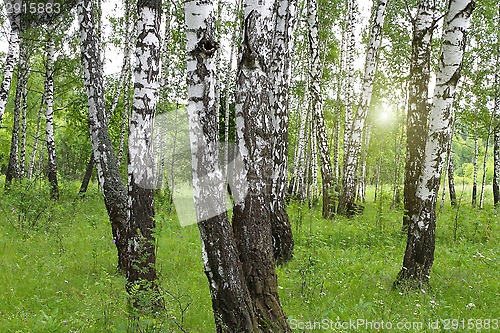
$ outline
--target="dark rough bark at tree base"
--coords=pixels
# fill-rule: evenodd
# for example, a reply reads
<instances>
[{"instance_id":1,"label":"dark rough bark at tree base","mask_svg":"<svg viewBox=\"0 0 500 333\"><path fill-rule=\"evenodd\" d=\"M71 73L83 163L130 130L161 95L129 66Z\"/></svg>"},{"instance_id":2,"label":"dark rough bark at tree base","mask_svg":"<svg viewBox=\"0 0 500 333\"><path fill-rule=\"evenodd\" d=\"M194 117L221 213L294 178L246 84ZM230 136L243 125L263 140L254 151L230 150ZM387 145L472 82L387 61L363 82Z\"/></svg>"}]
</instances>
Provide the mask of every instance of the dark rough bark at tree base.
<instances>
[{"instance_id":1,"label":"dark rough bark at tree base","mask_svg":"<svg viewBox=\"0 0 500 333\"><path fill-rule=\"evenodd\" d=\"M220 215L198 223L198 226L203 244L203 254L205 262L205 273L209 281L211 291L212 305L216 326L216 333L230 333L234 332L253 333L258 326L256 318L253 310L252 303L239 262L239 255L235 244L233 231L226 213Z\"/></svg>"},{"instance_id":2,"label":"dark rough bark at tree base","mask_svg":"<svg viewBox=\"0 0 500 333\"><path fill-rule=\"evenodd\" d=\"M241 210L241 206L235 206L233 216L233 227L239 250L241 260L243 267L243 271L250 294L253 301L253 308L259 324L259 332L277 333L282 332L291 332L288 323L286 314L283 312L277 291L277 277L275 271L269 268L274 266L274 257L271 245L271 227L270 220L262 217L268 216L269 212L263 207L259 198L255 195L249 194L245 202L245 208Z\"/></svg>"},{"instance_id":3,"label":"dark rough bark at tree base","mask_svg":"<svg viewBox=\"0 0 500 333\"><path fill-rule=\"evenodd\" d=\"M273 215L277 216L271 216L272 221L272 240L274 257L277 265L282 265L287 263L292 260L293 256L294 242L292 233L290 225L290 221L284 203L281 202L275 210Z\"/></svg>"},{"instance_id":4,"label":"dark rough bark at tree base","mask_svg":"<svg viewBox=\"0 0 500 333\"><path fill-rule=\"evenodd\" d=\"M429 283L430 271L434 260L435 240L435 211L427 212L429 215L433 214L434 218L430 218L430 223L427 230L421 230L417 224L411 222L408 228L408 239L403 262L403 267L398 274L393 286L397 288L421 289L427 287Z\"/></svg>"}]
</instances>

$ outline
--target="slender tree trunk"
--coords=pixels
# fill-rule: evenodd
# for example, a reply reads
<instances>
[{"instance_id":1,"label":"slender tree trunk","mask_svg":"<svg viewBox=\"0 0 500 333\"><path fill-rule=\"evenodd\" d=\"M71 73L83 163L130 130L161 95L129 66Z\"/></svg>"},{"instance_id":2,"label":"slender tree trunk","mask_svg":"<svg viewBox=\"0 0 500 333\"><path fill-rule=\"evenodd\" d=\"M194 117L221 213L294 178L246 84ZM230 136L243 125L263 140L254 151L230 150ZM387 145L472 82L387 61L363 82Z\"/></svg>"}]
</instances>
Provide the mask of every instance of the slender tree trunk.
<instances>
[{"instance_id":1,"label":"slender tree trunk","mask_svg":"<svg viewBox=\"0 0 500 333\"><path fill-rule=\"evenodd\" d=\"M21 42L20 50L21 49L18 59L18 76L15 97L13 114L14 114L12 134L11 137L11 143L9 161L6 174L5 183L5 188L8 189L13 179L17 179L20 177L19 166L19 133L21 113L22 106L23 92L26 88L28 71L27 49L25 43Z\"/></svg>"},{"instance_id":2,"label":"slender tree trunk","mask_svg":"<svg viewBox=\"0 0 500 333\"><path fill-rule=\"evenodd\" d=\"M343 150L344 152L348 151L349 136L352 130L353 121L354 95L354 62L356 46L355 35L355 30L357 19L357 13L358 9L356 0L347 0L346 44L346 66L345 103L344 109L345 111L344 138L343 136ZM344 162L345 164L345 157Z\"/></svg>"},{"instance_id":3,"label":"slender tree trunk","mask_svg":"<svg viewBox=\"0 0 500 333\"><path fill-rule=\"evenodd\" d=\"M371 128L368 123L365 127L363 138L363 144L361 154L361 164L360 177L358 187L359 191L358 196L359 200L361 200L364 204L366 201L366 189L367 185L366 182L367 162L367 158L370 141L371 132Z\"/></svg>"},{"instance_id":4,"label":"slender tree trunk","mask_svg":"<svg viewBox=\"0 0 500 333\"><path fill-rule=\"evenodd\" d=\"M4 74L2 83L0 87L0 127L2 122L9 94L14 68L18 61L20 49L20 29L21 15L20 11L21 5L21 0L6 0L4 4L9 4L13 8L13 12L9 14L10 30L8 51L4 67ZM15 9L19 7L19 12Z\"/></svg>"},{"instance_id":5,"label":"slender tree trunk","mask_svg":"<svg viewBox=\"0 0 500 333\"><path fill-rule=\"evenodd\" d=\"M362 145L363 133L372 95L375 76L377 68L377 60L382 38L382 32L388 0L379 0L375 5L372 17L371 31L365 63L361 100L358 106L356 114L353 117L352 127L346 128L348 131L346 149L344 152L344 162L342 183L342 187L339 202L338 213L343 215L352 216L356 209L355 201L356 197L356 177Z\"/></svg>"},{"instance_id":6,"label":"slender tree trunk","mask_svg":"<svg viewBox=\"0 0 500 333\"><path fill-rule=\"evenodd\" d=\"M477 118L475 122L474 133L474 147L473 168L473 179L472 200L472 206L476 208L477 198L477 186L478 170L479 150L479 146L478 129Z\"/></svg>"},{"instance_id":7,"label":"slender tree trunk","mask_svg":"<svg viewBox=\"0 0 500 333\"><path fill-rule=\"evenodd\" d=\"M455 207L457 206L457 202L455 186L454 177L454 169L453 156L453 152L452 145L450 145L449 161L448 168L448 177L449 191L450 201L452 206Z\"/></svg>"},{"instance_id":8,"label":"slender tree trunk","mask_svg":"<svg viewBox=\"0 0 500 333\"><path fill-rule=\"evenodd\" d=\"M127 251L129 244L126 233L128 221L128 207L127 190L120 176L117 165L106 122L103 81L103 70L95 27L95 18L91 0L78 0L77 5L79 20L82 65L84 72L84 81L88 98L88 121L94 157L96 161L98 177L103 193L105 205L110 218L113 236L118 252L118 268L125 272L129 264L129 258Z\"/></svg>"},{"instance_id":9,"label":"slender tree trunk","mask_svg":"<svg viewBox=\"0 0 500 333\"><path fill-rule=\"evenodd\" d=\"M268 71L272 62L273 22L273 14L274 0L245 0L244 9L243 30L236 84L236 140L244 167L238 171L235 180L233 220L233 227L243 267L243 272L252 300L254 309L259 325L259 332L291 332L286 316L281 306L277 289L277 278L274 268L275 263L272 243L271 202L273 168L274 164L272 150L273 137L272 118L272 107L268 96L272 88Z\"/></svg>"},{"instance_id":10,"label":"slender tree trunk","mask_svg":"<svg viewBox=\"0 0 500 333\"><path fill-rule=\"evenodd\" d=\"M217 123L219 115L215 104L215 56L218 46L215 36L215 19L213 3L207 0L187 1L185 5L185 18L187 26L187 60L188 110L191 144L194 197L201 240L205 271L209 283L217 332L257 332L257 324L249 291L246 283L233 232L225 207L225 179L220 169Z\"/></svg>"},{"instance_id":11,"label":"slender tree trunk","mask_svg":"<svg viewBox=\"0 0 500 333\"><path fill-rule=\"evenodd\" d=\"M128 154L129 158L128 171L129 186L128 191L128 200L130 204L130 217L127 231L130 259L126 273L129 291L135 287L145 292L152 291L156 293L158 289L157 280L155 244L154 195L153 189L155 185L153 147L154 116L159 93L160 56L161 50L160 41L161 0L138 0L137 5L137 38L135 54L136 58L134 72L134 92L128 142ZM150 305L154 308L161 307L161 299L152 299ZM135 299L136 305L142 300L139 294Z\"/></svg>"},{"instance_id":12,"label":"slender tree trunk","mask_svg":"<svg viewBox=\"0 0 500 333\"><path fill-rule=\"evenodd\" d=\"M444 21L443 44L440 58L435 91L431 112L427 143L426 143L422 176L417 184L416 201L417 206L410 218L410 223L408 227L408 239L402 268L395 282L396 286L425 287L428 283L431 269L434 259L436 216L436 204L442 171L445 163L448 144L451 139L451 131L453 115L452 107L456 88L460 75L466 42L466 35L471 14L475 5L472 0L451 0Z\"/></svg>"},{"instance_id":13,"label":"slender tree trunk","mask_svg":"<svg viewBox=\"0 0 500 333\"><path fill-rule=\"evenodd\" d=\"M20 146L19 169L19 174L20 178L26 177L26 146L27 124L27 84L22 92L21 109L21 131Z\"/></svg>"},{"instance_id":14,"label":"slender tree trunk","mask_svg":"<svg viewBox=\"0 0 500 333\"><path fill-rule=\"evenodd\" d=\"M274 88L269 93L270 102L273 114L274 139L273 157L274 161L272 191L271 196L271 215L272 235L274 256L277 264L284 264L292 259L294 243L289 219L286 209L285 200L286 188L288 180L288 153L289 91L291 71L291 59L290 55L293 38L292 23L296 10L297 0L278 0L274 10L275 20L273 51L269 79L274 84Z\"/></svg>"},{"instance_id":15,"label":"slender tree trunk","mask_svg":"<svg viewBox=\"0 0 500 333\"><path fill-rule=\"evenodd\" d=\"M408 226L410 219L415 213L417 208L416 189L422 171L423 161L425 150L427 127L428 107L428 89L430 74L430 65L431 43L434 27L435 5L435 0L420 0L416 17L413 22L413 34L409 85L407 127L406 161L405 170L404 193L404 206L405 212L403 220L403 226Z\"/></svg>"},{"instance_id":16,"label":"slender tree trunk","mask_svg":"<svg viewBox=\"0 0 500 333\"><path fill-rule=\"evenodd\" d=\"M330 150L328 144L328 138L324 118L323 102L321 92L321 84L322 68L320 56L319 41L318 12L318 2L315 0L308 0L308 5L307 18L308 22L310 66L309 71L309 89L312 117L311 128L315 136L312 141L316 142L321 162L322 188L323 207L322 214L324 218L331 218L335 213L334 183L333 174L330 157ZM314 153L311 158L316 159L318 156ZM313 163L313 172L315 172L315 163Z\"/></svg>"},{"instance_id":17,"label":"slender tree trunk","mask_svg":"<svg viewBox=\"0 0 500 333\"><path fill-rule=\"evenodd\" d=\"M492 131L493 123L495 116L495 110L493 110L490 119L487 134L485 148L485 152L483 160L483 164L482 168L483 172L482 176L479 203L479 209L483 209L484 199L484 192L486 183L487 163L488 156L490 141L490 136Z\"/></svg>"},{"instance_id":18,"label":"slender tree trunk","mask_svg":"<svg viewBox=\"0 0 500 333\"><path fill-rule=\"evenodd\" d=\"M52 200L57 200L59 196L59 191L57 175L57 164L54 134L53 99L54 99L54 59L55 49L53 40L49 35L47 42L47 55L46 66L45 89L45 93L44 93L46 104L46 140L48 156L48 178L50 185L50 195Z\"/></svg>"}]
</instances>

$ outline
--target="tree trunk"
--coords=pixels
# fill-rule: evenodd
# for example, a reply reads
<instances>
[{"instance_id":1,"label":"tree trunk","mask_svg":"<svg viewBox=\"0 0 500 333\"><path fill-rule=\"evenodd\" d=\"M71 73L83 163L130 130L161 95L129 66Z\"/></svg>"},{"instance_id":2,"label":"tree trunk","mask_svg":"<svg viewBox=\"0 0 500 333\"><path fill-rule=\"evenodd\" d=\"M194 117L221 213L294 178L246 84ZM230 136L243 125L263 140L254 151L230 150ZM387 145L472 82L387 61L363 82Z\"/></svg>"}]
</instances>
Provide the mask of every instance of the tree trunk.
<instances>
[{"instance_id":1,"label":"tree trunk","mask_svg":"<svg viewBox=\"0 0 500 333\"><path fill-rule=\"evenodd\" d=\"M49 35L47 42L47 52L45 86L45 90L44 94L46 103L46 140L48 156L48 180L50 184L50 195L52 200L57 200L59 196L59 191L57 175L57 164L54 134L53 99L54 99L54 54L55 52L54 41Z\"/></svg>"},{"instance_id":2,"label":"tree trunk","mask_svg":"<svg viewBox=\"0 0 500 333\"><path fill-rule=\"evenodd\" d=\"M312 117L313 121L311 122L312 130L316 138L311 142L316 142L319 152L322 180L322 189L323 207L322 212L323 218L331 218L335 213L335 199L333 194L334 190L334 183L333 174L330 157L330 152L324 118L323 102L321 92L321 86L322 66L320 57L319 38L318 15L318 2L315 0L308 0L307 20L308 24L309 52L310 59L309 78L309 91ZM316 159L317 155L312 153L312 159ZM313 162L313 173L315 168Z\"/></svg>"},{"instance_id":3,"label":"tree trunk","mask_svg":"<svg viewBox=\"0 0 500 333\"><path fill-rule=\"evenodd\" d=\"M243 272L252 300L255 313L262 332L291 332L286 316L281 306L277 290L277 278L274 268L275 263L272 244L271 201L273 168L274 164L272 150L273 137L272 118L272 107L268 96L272 88L268 71L272 60L273 14L274 0L244 0L243 36L240 51L236 84L236 140L244 167L238 171L235 180L233 220L233 227L243 267Z\"/></svg>"},{"instance_id":4,"label":"tree trunk","mask_svg":"<svg viewBox=\"0 0 500 333\"><path fill-rule=\"evenodd\" d=\"M19 168L19 177L22 178L26 177L26 146L27 124L27 83L23 90L21 100L21 132L20 145Z\"/></svg>"},{"instance_id":5,"label":"tree trunk","mask_svg":"<svg viewBox=\"0 0 500 333\"><path fill-rule=\"evenodd\" d=\"M430 74L430 65L431 43L434 26L435 6L435 0L420 0L416 17L413 21L413 34L408 99L407 132L406 155L404 190L404 208L405 212L403 220L403 226L408 226L410 219L415 213L417 208L416 189L421 173L425 151L427 129L428 107L428 89Z\"/></svg>"},{"instance_id":6,"label":"tree trunk","mask_svg":"<svg viewBox=\"0 0 500 333\"><path fill-rule=\"evenodd\" d=\"M5 188L8 189L13 179L16 179L20 177L19 168L19 132L21 111L22 107L23 93L26 88L28 71L27 47L24 42L20 42L20 54L18 58L18 76L15 97L13 114L14 114L12 134L11 137L11 143L9 161L5 181Z\"/></svg>"},{"instance_id":7,"label":"tree trunk","mask_svg":"<svg viewBox=\"0 0 500 333\"><path fill-rule=\"evenodd\" d=\"M158 289L156 269L154 203L155 168L153 152L153 143L154 116L158 99L161 47L160 43L161 1L139 0L137 4L137 38L135 54L136 58L134 72L134 93L129 131L128 152L129 159L128 170L129 185L128 194L128 200L130 204L130 217L127 231L130 259L126 271L128 291L138 287L140 291L157 293ZM155 299L155 295L148 306L155 308L161 307L161 298ZM141 300L141 295L137 295L134 300L137 306Z\"/></svg>"},{"instance_id":8,"label":"tree trunk","mask_svg":"<svg viewBox=\"0 0 500 333\"><path fill-rule=\"evenodd\" d=\"M449 161L448 168L448 175L449 193L451 205L454 207L457 205L457 201L456 194L454 178L454 173L453 152L452 145L450 145Z\"/></svg>"},{"instance_id":9,"label":"tree trunk","mask_svg":"<svg viewBox=\"0 0 500 333\"><path fill-rule=\"evenodd\" d=\"M273 157L274 161L272 190L271 197L271 216L273 248L276 264L284 264L292 259L294 243L289 219L286 209L285 200L286 188L288 180L288 151L289 93L291 70L291 59L290 55L293 38L292 23L296 10L297 0L277 0L275 7L275 21L273 51L269 79L274 84L274 88L270 92L270 102L273 114L274 139L273 146Z\"/></svg>"},{"instance_id":10,"label":"tree trunk","mask_svg":"<svg viewBox=\"0 0 500 333\"><path fill-rule=\"evenodd\" d=\"M346 49L346 65L345 69L346 73L345 96L345 106L344 104L345 118L343 144L343 150L345 153L348 149L349 136L352 130L353 118L354 96L354 89L355 79L354 62L356 46L355 33L355 26L356 28L358 9L356 0L347 0L347 8L346 37L346 41L345 45Z\"/></svg>"},{"instance_id":11,"label":"tree trunk","mask_svg":"<svg viewBox=\"0 0 500 333\"><path fill-rule=\"evenodd\" d=\"M475 122L474 133L474 147L473 168L473 179L472 200L472 206L476 208L477 198L477 186L478 170L479 148L478 127L477 120L477 118Z\"/></svg>"},{"instance_id":12,"label":"tree trunk","mask_svg":"<svg viewBox=\"0 0 500 333\"><path fill-rule=\"evenodd\" d=\"M479 202L479 209L483 209L484 199L484 192L486 183L487 163L488 156L490 141L490 137L492 130L493 123L495 116L495 110L492 110L492 114L491 114L488 128L485 147L485 151L483 160L483 164L482 168L483 172L482 176L481 187Z\"/></svg>"},{"instance_id":13,"label":"tree trunk","mask_svg":"<svg viewBox=\"0 0 500 333\"><path fill-rule=\"evenodd\" d=\"M103 69L99 52L98 39L95 30L95 21L94 12L91 0L79 0L77 5L79 20L82 65L84 72L84 81L88 98L88 118L90 134L94 156L96 161L98 177L102 189L105 204L111 223L112 231L118 254L118 268L125 272L129 264L129 257L127 253L128 241L126 233L128 221L128 207L127 190L120 176L117 165L106 122L107 117L105 113L103 79L102 75Z\"/></svg>"},{"instance_id":14,"label":"tree trunk","mask_svg":"<svg viewBox=\"0 0 500 333\"><path fill-rule=\"evenodd\" d=\"M227 215L225 203L225 179L220 169L217 123L218 114L215 102L215 54L219 44L215 39L215 19L213 3L207 0L187 1L185 5L185 19L187 26L187 57L188 113L191 143L194 198L200 234L205 271L209 284L217 332L257 332L257 326L249 291L247 287L232 228Z\"/></svg>"},{"instance_id":15,"label":"tree trunk","mask_svg":"<svg viewBox=\"0 0 500 333\"><path fill-rule=\"evenodd\" d=\"M0 127L4 115L6 106L8 99L12 78L14 67L18 61L20 49L20 29L21 15L20 11L21 7L21 0L8 0L4 2L9 5L14 9L12 13L9 13L10 30L8 51L4 67L4 74L2 83L0 87ZM19 7L19 12L15 9Z\"/></svg>"},{"instance_id":16,"label":"tree trunk","mask_svg":"<svg viewBox=\"0 0 500 333\"><path fill-rule=\"evenodd\" d=\"M382 38L382 32L388 0L379 0L376 4L373 10L370 38L366 57L363 81L361 100L358 106L356 114L353 117L352 127L348 128L346 149L344 153L344 162L341 193L340 195L338 213L344 215L349 216L353 215L356 209L355 201L356 197L356 173L358 169L359 158L362 146L363 132L371 100L377 65L378 54Z\"/></svg>"},{"instance_id":17,"label":"tree trunk","mask_svg":"<svg viewBox=\"0 0 500 333\"><path fill-rule=\"evenodd\" d=\"M430 272L434 259L436 216L436 203L442 171L445 163L448 145L451 139L451 125L453 117L453 111L452 107L456 88L460 75L466 42L466 35L471 14L475 5L472 0L451 0L444 20L443 35L443 40L435 91L430 116L430 121L425 152L422 176L417 184L416 201L417 207L413 210L414 214L410 216L410 223L408 227L408 239L402 268L395 282L395 286L407 286L419 288L424 287L428 284Z\"/></svg>"}]
</instances>

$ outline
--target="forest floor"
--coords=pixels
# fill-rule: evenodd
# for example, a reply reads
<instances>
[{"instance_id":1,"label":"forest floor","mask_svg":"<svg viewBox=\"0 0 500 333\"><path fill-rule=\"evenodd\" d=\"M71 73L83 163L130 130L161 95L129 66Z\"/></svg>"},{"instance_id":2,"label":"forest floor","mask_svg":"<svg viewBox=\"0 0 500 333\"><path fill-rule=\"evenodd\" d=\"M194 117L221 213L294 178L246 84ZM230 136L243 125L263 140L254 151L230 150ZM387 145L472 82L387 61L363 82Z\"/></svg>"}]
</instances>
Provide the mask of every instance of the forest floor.
<instances>
[{"instance_id":1,"label":"forest floor","mask_svg":"<svg viewBox=\"0 0 500 333\"><path fill-rule=\"evenodd\" d=\"M477 332L494 332L500 330L500 265L499 219L488 196L484 210L470 208L469 193L465 194L458 210L446 205L437 222L435 263L431 275L431 290L404 292L392 289L392 284L401 266L406 240L401 231L402 211L390 207L390 197L387 193L374 202L371 194L363 215L350 220L338 217L331 221L321 219L320 209L293 203L288 207L295 238L295 259L287 265L278 268L279 288L282 303L294 332ZM83 199L77 198L78 184L63 182L61 199L56 203L49 201L45 185L31 183L15 187L0 198L0 332L203 332L214 332L209 290L200 255L200 242L196 225L182 228L175 214L170 214L160 199L157 206L158 271L167 307L166 313L136 317L129 313L124 277L116 273L116 254L106 213L100 192L94 185Z\"/></svg>"}]
</instances>

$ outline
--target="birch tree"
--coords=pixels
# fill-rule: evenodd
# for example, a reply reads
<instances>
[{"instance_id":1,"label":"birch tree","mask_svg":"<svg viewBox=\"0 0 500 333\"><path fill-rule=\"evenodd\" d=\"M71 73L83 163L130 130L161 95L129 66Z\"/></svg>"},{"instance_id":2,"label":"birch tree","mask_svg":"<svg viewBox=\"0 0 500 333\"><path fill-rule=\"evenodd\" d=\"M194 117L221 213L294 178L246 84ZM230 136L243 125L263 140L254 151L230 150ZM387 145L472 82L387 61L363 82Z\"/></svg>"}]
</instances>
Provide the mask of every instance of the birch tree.
<instances>
[{"instance_id":1,"label":"birch tree","mask_svg":"<svg viewBox=\"0 0 500 333\"><path fill-rule=\"evenodd\" d=\"M92 0L78 0L77 6L79 21L81 52L81 56L84 78L84 82L88 99L88 119L90 135L94 157L96 161L98 178L102 191L106 208L110 219L113 236L118 252L118 268L125 273L129 264L129 257L127 253L128 242L127 238L128 208L127 190L120 176L106 123L103 80L102 74L103 70L96 31L95 17Z\"/></svg>"},{"instance_id":2,"label":"birch tree","mask_svg":"<svg viewBox=\"0 0 500 333\"><path fill-rule=\"evenodd\" d=\"M18 57L18 75L14 101L13 120L13 125L11 137L11 142L9 160L5 180L5 187L8 188L13 180L20 178L19 157L19 135L21 116L23 96L27 84L28 72L28 46L23 40L20 47L21 51Z\"/></svg>"},{"instance_id":3,"label":"birch tree","mask_svg":"<svg viewBox=\"0 0 500 333\"><path fill-rule=\"evenodd\" d=\"M288 180L288 127L289 93L291 71L290 56L293 37L293 21L296 10L297 0L277 0L275 12L275 23L272 60L269 75L270 82L274 82L274 89L270 91L270 99L273 115L274 138L273 147L274 161L272 190L271 197L271 219L274 256L278 264L284 263L291 260L294 246L292 233L285 203L286 188Z\"/></svg>"},{"instance_id":4,"label":"birch tree","mask_svg":"<svg viewBox=\"0 0 500 333\"><path fill-rule=\"evenodd\" d=\"M496 24L497 40L497 44L495 49L496 53L495 74L495 83L494 110L496 125L494 128L494 164L493 187L494 204L496 208L500 201L500 4L499 2L498 11L498 15Z\"/></svg>"},{"instance_id":5,"label":"birch tree","mask_svg":"<svg viewBox=\"0 0 500 333\"><path fill-rule=\"evenodd\" d=\"M423 171L416 188L415 207L410 218L407 245L403 262L403 267L398 275L395 285L403 285L407 283L414 287L420 287L428 284L431 269L434 259L436 216L436 204L441 177L446 158L448 144L451 139L451 127L453 116L452 106L456 88L460 75L466 42L466 36L471 14L475 5L474 0L450 0L444 20L443 40L432 107L430 113L429 127L425 149Z\"/></svg>"},{"instance_id":6,"label":"birch tree","mask_svg":"<svg viewBox=\"0 0 500 333\"><path fill-rule=\"evenodd\" d=\"M46 50L47 57L46 62L45 92L44 92L46 107L46 140L48 156L48 178L50 185L50 195L52 199L58 199L59 193L57 174L56 149L55 149L53 108L54 90L54 65L55 51L54 40L49 36L47 41Z\"/></svg>"},{"instance_id":7,"label":"birch tree","mask_svg":"<svg viewBox=\"0 0 500 333\"><path fill-rule=\"evenodd\" d=\"M257 325L248 288L245 280L233 231L225 208L225 179L219 163L219 142L217 127L218 114L215 99L215 87L216 51L219 46L215 33L215 14L213 2L206 0L194 0L185 2L185 14L187 45L187 63L188 113L191 146L194 199L202 245L202 255L206 274L209 284L217 332L257 332Z\"/></svg>"},{"instance_id":8,"label":"birch tree","mask_svg":"<svg viewBox=\"0 0 500 333\"><path fill-rule=\"evenodd\" d=\"M307 18L308 22L309 54L310 58L309 79L309 84L310 104L312 116L312 131L317 136L311 141L317 144L321 164L323 207L323 218L331 218L335 212L335 204L333 194L334 180L330 157L330 150L328 144L328 139L324 119L322 95L321 94L321 74L322 74L319 44L318 13L318 2L315 0L308 0ZM312 158L316 159L317 155L313 154Z\"/></svg>"},{"instance_id":9,"label":"birch tree","mask_svg":"<svg viewBox=\"0 0 500 333\"><path fill-rule=\"evenodd\" d=\"M245 0L244 7L243 32L239 58L236 85L236 142L245 168L236 172L235 181L235 203L233 213L233 227L243 267L243 272L252 300L255 314L263 332L291 332L285 313L281 307L277 290L277 278L274 268L275 263L272 244L272 229L270 213L273 169L274 165L272 151L273 134L272 111L268 94L272 89L268 71L272 57L273 16L274 0Z\"/></svg>"},{"instance_id":10,"label":"birch tree","mask_svg":"<svg viewBox=\"0 0 500 333\"><path fill-rule=\"evenodd\" d=\"M130 257L127 268L128 288L138 287L143 291L158 292L156 266L155 241L154 199L155 169L153 152L153 134L154 116L159 93L160 57L161 49L160 24L162 7L161 0L137 0L137 37L135 53L136 58L134 72L134 92L129 131L128 152L129 157L128 172L128 197L130 216L127 227L128 250ZM153 297L151 306L156 307L161 306L161 301Z\"/></svg>"},{"instance_id":11,"label":"birch tree","mask_svg":"<svg viewBox=\"0 0 500 333\"><path fill-rule=\"evenodd\" d=\"M417 12L416 17L411 19L413 26L413 34L409 81L408 86L407 139L406 148L406 156L404 188L404 204L405 214L403 220L403 225L407 226L417 207L416 194L416 188L421 172L425 150L427 128L428 108L428 88L430 76L430 66L431 44L434 27L435 5L435 0L420 0Z\"/></svg>"},{"instance_id":12,"label":"birch tree","mask_svg":"<svg viewBox=\"0 0 500 333\"><path fill-rule=\"evenodd\" d=\"M8 15L10 26L9 43L6 60L5 60L3 81L0 87L0 127L2 122L7 102L12 79L13 71L15 66L18 61L20 49L21 14L21 0L5 0L5 3L13 10Z\"/></svg>"},{"instance_id":13,"label":"birch tree","mask_svg":"<svg viewBox=\"0 0 500 333\"><path fill-rule=\"evenodd\" d=\"M356 186L356 174L358 167L361 150L364 128L370 105L373 89L373 85L377 67L377 60L382 38L382 32L388 0L380 0L376 2L373 11L368 48L366 56L361 98L354 116L352 126L347 136L347 149L344 153L344 163L341 193L339 199L339 204L338 213L349 216L353 214L355 210Z\"/></svg>"}]
</instances>

